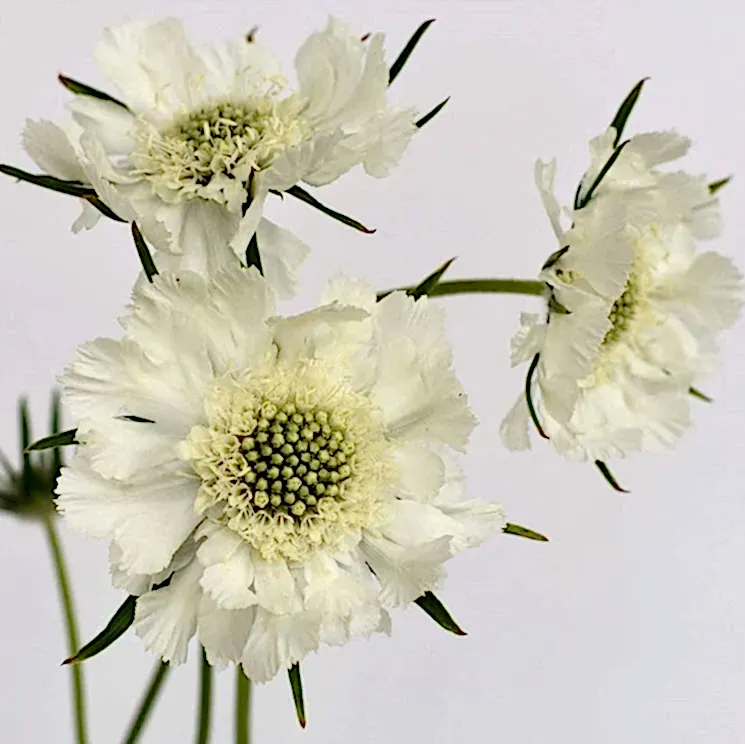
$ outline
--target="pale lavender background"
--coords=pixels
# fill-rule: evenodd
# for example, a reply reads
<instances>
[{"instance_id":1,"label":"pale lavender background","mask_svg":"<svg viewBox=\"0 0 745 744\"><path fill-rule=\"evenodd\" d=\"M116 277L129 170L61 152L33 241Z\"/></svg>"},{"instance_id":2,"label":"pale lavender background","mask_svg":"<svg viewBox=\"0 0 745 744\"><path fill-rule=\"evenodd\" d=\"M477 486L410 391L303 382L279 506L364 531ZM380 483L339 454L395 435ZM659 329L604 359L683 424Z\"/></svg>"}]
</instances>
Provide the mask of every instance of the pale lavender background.
<instances>
[{"instance_id":1,"label":"pale lavender background","mask_svg":"<svg viewBox=\"0 0 745 744\"><path fill-rule=\"evenodd\" d=\"M745 740L745 639L742 570L745 559L742 433L744 344L739 330L726 337L722 373L704 385L717 404L695 406L696 428L673 453L616 463L615 470L633 494L614 494L591 467L565 463L541 443L531 455L508 455L497 439L498 422L520 387L523 373L507 368L508 341L520 310L536 309L535 299L494 297L445 298L459 372L481 422L469 455L470 494L504 502L512 520L542 530L553 538L547 546L503 536L454 561L443 597L470 635L462 640L440 631L416 608L395 614L395 636L321 651L303 663L310 728L299 731L284 676L255 691L255 742L310 743L503 741L517 744L739 743ZM380 183L356 173L323 192L324 200L378 228L376 236L361 236L288 199L272 212L315 247L296 308L307 307L327 276L341 267L384 287L421 278L448 257L459 255L452 276L532 275L556 245L531 181L534 158L559 156L563 200L568 203L586 158L586 141L606 125L624 94L642 76L652 76L631 124L632 129L677 127L696 141L689 168L716 176L745 173L745 115L742 77L745 60L739 3L610 2L407 2L245 2L159 2L156 12L184 16L193 39L205 42L261 25L260 36L289 62L299 42L335 12L365 31L386 30L394 54L422 19L439 19L393 89L394 99L427 109L449 93L454 97L445 112L415 139L400 169ZM0 291L3 364L0 445L10 451L16 444L16 394L30 393L40 434L46 421L47 391L79 341L114 332L138 265L125 228L111 223L74 238L68 228L78 209L73 200L3 179ZM66 651L42 531L1 516L3 570L0 579L0 728L3 742L71 742L67 674L58 666ZM0 161L31 167L18 142L25 117L62 118L66 94L54 79L59 71L101 86L90 51L104 25L151 12L152 2L80 0L65 3L35 1L10 5L2 15ZM87 666L94 744L117 742L153 662L132 634ZM100 628L121 599L108 585L104 544L64 531L86 639ZM192 740L197 670L193 660L174 672L143 741L167 744ZM744 264L745 180L738 178L722 193L727 230L718 247ZM232 674L224 673L218 685L214 743L232 740Z\"/></svg>"}]
</instances>

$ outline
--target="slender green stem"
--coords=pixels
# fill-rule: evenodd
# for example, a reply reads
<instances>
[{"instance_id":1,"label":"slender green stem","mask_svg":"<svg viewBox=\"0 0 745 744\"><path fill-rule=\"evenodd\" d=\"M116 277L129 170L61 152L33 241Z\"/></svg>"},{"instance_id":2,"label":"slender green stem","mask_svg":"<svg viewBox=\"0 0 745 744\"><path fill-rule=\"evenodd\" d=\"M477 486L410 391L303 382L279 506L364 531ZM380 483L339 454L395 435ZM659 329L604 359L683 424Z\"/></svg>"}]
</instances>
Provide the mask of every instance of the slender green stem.
<instances>
[{"instance_id":1,"label":"slender green stem","mask_svg":"<svg viewBox=\"0 0 745 744\"><path fill-rule=\"evenodd\" d=\"M65 621L69 656L75 654L79 647L79 639L76 616L67 567L55 523L56 515L52 512L48 512L43 520L52 555ZM87 744L88 738L87 733L85 697L83 671L81 665L70 665L70 672L72 679L73 704L77 739L78 744Z\"/></svg>"},{"instance_id":2,"label":"slender green stem","mask_svg":"<svg viewBox=\"0 0 745 744\"><path fill-rule=\"evenodd\" d=\"M210 732L211 714L212 684L212 668L208 662L205 650L202 647L202 653L200 671L200 701L198 717L198 727L196 740L196 744L208 744Z\"/></svg>"},{"instance_id":3,"label":"slender green stem","mask_svg":"<svg viewBox=\"0 0 745 744\"><path fill-rule=\"evenodd\" d=\"M430 293L431 296L440 296L471 293L501 293L540 296L545 290L545 284L539 281L516 279L467 279L463 280L444 281L437 284Z\"/></svg>"},{"instance_id":4,"label":"slender green stem","mask_svg":"<svg viewBox=\"0 0 745 744\"><path fill-rule=\"evenodd\" d=\"M489 278L490 279L469 279L446 281L442 281L437 284L428 292L429 296L442 296L462 294L485 293L497 293L539 296L545 292L545 283L533 280ZM384 296L395 290L389 290L378 294L379 299ZM399 288L406 290L411 288Z\"/></svg>"},{"instance_id":5,"label":"slender green stem","mask_svg":"<svg viewBox=\"0 0 745 744\"><path fill-rule=\"evenodd\" d=\"M251 691L251 682L244 674L242 668L238 665L236 680L235 721L235 744L250 744L250 713Z\"/></svg>"},{"instance_id":6,"label":"slender green stem","mask_svg":"<svg viewBox=\"0 0 745 744\"><path fill-rule=\"evenodd\" d=\"M170 668L169 664L164 662L158 661L152 674L151 679L137 711L133 718L128 732L124 740L124 744L134 744L138 741L139 737L142 732L159 693L161 687Z\"/></svg>"}]
</instances>

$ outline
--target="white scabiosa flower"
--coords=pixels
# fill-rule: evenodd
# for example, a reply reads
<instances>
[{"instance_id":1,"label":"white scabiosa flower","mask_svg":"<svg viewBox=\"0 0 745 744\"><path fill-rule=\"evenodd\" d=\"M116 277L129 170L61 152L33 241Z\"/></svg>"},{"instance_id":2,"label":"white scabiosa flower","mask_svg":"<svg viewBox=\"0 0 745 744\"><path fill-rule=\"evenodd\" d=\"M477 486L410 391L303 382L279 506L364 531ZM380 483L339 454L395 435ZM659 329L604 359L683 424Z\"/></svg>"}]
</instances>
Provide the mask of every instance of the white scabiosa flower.
<instances>
[{"instance_id":1,"label":"white scabiosa flower","mask_svg":"<svg viewBox=\"0 0 745 744\"><path fill-rule=\"evenodd\" d=\"M475 422L454 373L440 308L397 291L378 303L369 286L340 278L330 283L321 307L295 317L273 317L273 295L255 269L222 273L210 281L196 274L164 275L135 288L122 339L99 339L83 345L61 382L82 443L58 484L58 508L75 528L110 540L114 584L138 596L134 626L148 648L174 664L185 660L189 639L197 634L211 663L240 662L249 678L262 682L296 663L321 643L345 644L351 637L389 630L388 609L412 602L441 583L447 559L504 527L503 511L496 505L460 499L461 478L454 457L465 445Z\"/></svg>"},{"instance_id":2,"label":"white scabiosa flower","mask_svg":"<svg viewBox=\"0 0 745 744\"><path fill-rule=\"evenodd\" d=\"M687 152L691 142L674 132L655 132L638 135L618 145L618 132L613 128L591 142L592 161L577 194L568 229L562 227L561 213L553 191L555 162L536 164L536 181L560 246L544 265L540 278L546 282L549 301L546 316L526 314L512 344L512 364L530 363L526 388L502 425L503 439L511 449L529 447L528 428L530 418L560 453L576 459L594 461L616 487L604 461L640 450L656 450L674 444L690 424L689 401L698 381L714 367L717 333L735 322L741 306L741 275L730 260L715 252L698 253L695 241L716 237L719 231L719 204L704 178L657 168Z\"/></svg>"},{"instance_id":3,"label":"white scabiosa flower","mask_svg":"<svg viewBox=\"0 0 745 744\"><path fill-rule=\"evenodd\" d=\"M195 271L216 270L245 258L249 242L256 232L262 261L271 263L267 277L290 274L306 252L300 241L277 240L278 228L260 220L268 191L282 192L301 182L317 186L330 183L360 163L371 176L384 177L397 164L416 129L414 110L393 107L388 101L389 70L385 60L382 33L365 39L332 17L324 31L312 34L302 45L295 60L297 88L289 89L275 58L246 36L197 49L188 44L181 21L132 22L107 30L95 53L100 68L122 92L122 101L79 94L70 104L75 122L67 135L49 122L30 122L25 135L25 146L36 163L53 175L92 183L101 200L123 219L136 220L144 236L158 250L182 257L177 267ZM78 227L89 227L101 215L89 205ZM162 259L159 267L175 268L173 260ZM284 276L280 289L290 281Z\"/></svg>"}]
</instances>

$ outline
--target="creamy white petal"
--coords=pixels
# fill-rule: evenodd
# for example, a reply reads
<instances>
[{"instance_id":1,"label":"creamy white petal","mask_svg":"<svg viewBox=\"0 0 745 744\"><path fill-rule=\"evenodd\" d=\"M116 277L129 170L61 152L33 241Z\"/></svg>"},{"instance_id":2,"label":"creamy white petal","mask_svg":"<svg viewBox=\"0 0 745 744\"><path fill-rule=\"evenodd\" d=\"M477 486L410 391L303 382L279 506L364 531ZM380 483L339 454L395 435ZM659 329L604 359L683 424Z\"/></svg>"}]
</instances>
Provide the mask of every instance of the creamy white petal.
<instances>
[{"instance_id":1,"label":"creamy white petal","mask_svg":"<svg viewBox=\"0 0 745 744\"><path fill-rule=\"evenodd\" d=\"M530 449L531 446L529 434L530 419L525 394L523 393L518 396L516 401L508 412L500 425L500 434L502 441L506 448L512 451L520 451Z\"/></svg>"},{"instance_id":2,"label":"creamy white petal","mask_svg":"<svg viewBox=\"0 0 745 744\"><path fill-rule=\"evenodd\" d=\"M268 681L275 676L280 669L288 669L294 664L300 661L309 653L317 649L319 642L319 621L308 613L299 612L289 615L274 615L260 608L256 613L254 622L241 660L244 672L252 680L259 683Z\"/></svg>"},{"instance_id":3,"label":"creamy white petal","mask_svg":"<svg viewBox=\"0 0 745 744\"><path fill-rule=\"evenodd\" d=\"M397 606L411 602L429 590L436 589L441 583L445 575L443 565L452 555L450 537L442 537L435 541L421 545L405 548L387 539L366 535L359 549L374 572L381 585L381 602L387 606Z\"/></svg>"},{"instance_id":4,"label":"creamy white petal","mask_svg":"<svg viewBox=\"0 0 745 744\"><path fill-rule=\"evenodd\" d=\"M130 152L134 144L132 133L134 118L133 114L125 108L115 103L83 95L77 95L68 104L74 119L81 127L101 142L106 152L112 155L125 155Z\"/></svg>"},{"instance_id":5,"label":"creamy white petal","mask_svg":"<svg viewBox=\"0 0 745 744\"><path fill-rule=\"evenodd\" d=\"M198 485L194 476L183 476L173 473L153 473L149 479L138 483L123 483L104 478L94 471L83 455L78 453L68 467L64 468L57 484L57 507L73 527L93 536L111 538L121 551L120 568L132 573L154 573L164 568L200 520L196 514L193 505Z\"/></svg>"},{"instance_id":6,"label":"creamy white petal","mask_svg":"<svg viewBox=\"0 0 745 744\"><path fill-rule=\"evenodd\" d=\"M257 603L256 593L251 590L255 575L254 562L251 549L239 535L225 527L212 532L202 544L197 553L197 557L205 568L200 581L202 588L222 609L235 610L244 609Z\"/></svg>"},{"instance_id":7,"label":"creamy white petal","mask_svg":"<svg viewBox=\"0 0 745 744\"><path fill-rule=\"evenodd\" d=\"M556 169L556 160L554 159L548 162L544 162L539 159L536 162L534 170L534 178L540 194L541 200L557 239L561 240L564 232L561 225L561 212L559 204L554 193L554 185Z\"/></svg>"},{"instance_id":8,"label":"creamy white petal","mask_svg":"<svg viewBox=\"0 0 745 744\"><path fill-rule=\"evenodd\" d=\"M99 67L122 90L126 104L137 113L169 115L178 112L192 101L192 81L204 73L204 65L186 40L182 23L174 18L154 22L134 21L106 29L96 51L96 57Z\"/></svg>"},{"instance_id":9,"label":"creamy white petal","mask_svg":"<svg viewBox=\"0 0 745 744\"><path fill-rule=\"evenodd\" d=\"M189 642L196 632L198 611L202 594L199 584L201 566L195 561L185 568L175 573L167 586L144 594L138 598L135 609L134 629L149 650L157 654L163 660L177 666L186 661Z\"/></svg>"},{"instance_id":10,"label":"creamy white petal","mask_svg":"<svg viewBox=\"0 0 745 744\"><path fill-rule=\"evenodd\" d=\"M275 614L286 614L298 612L302 606L299 591L293 576L284 560L268 561L257 558L254 563L255 577L254 588L258 603L263 609Z\"/></svg>"},{"instance_id":11,"label":"creamy white petal","mask_svg":"<svg viewBox=\"0 0 745 744\"><path fill-rule=\"evenodd\" d=\"M80 163L79 158L66 132L51 122L44 120L33 121L28 118L22 137L24 147L29 155L43 172L60 179L83 182L87 182L87 177Z\"/></svg>"},{"instance_id":12,"label":"creamy white petal","mask_svg":"<svg viewBox=\"0 0 745 744\"><path fill-rule=\"evenodd\" d=\"M258 224L256 233L262 264L264 276L277 293L280 299L290 299L296 294L296 272L310 253L310 248L302 241L289 231L266 219L261 219Z\"/></svg>"},{"instance_id":13,"label":"creamy white petal","mask_svg":"<svg viewBox=\"0 0 745 744\"><path fill-rule=\"evenodd\" d=\"M382 34L374 34L365 42L360 41L360 35L347 26L332 18L324 31L311 35L300 48L295 63L301 94L309 101L305 114L315 128L320 129L359 125L384 108L388 81L388 69L384 59Z\"/></svg>"},{"instance_id":14,"label":"creamy white petal","mask_svg":"<svg viewBox=\"0 0 745 744\"><path fill-rule=\"evenodd\" d=\"M216 602L207 595L203 595L200 601L197 622L199 640L205 649L208 661L211 665L221 668L228 663L238 663L242 656L255 618L255 607L239 610L228 610L220 608Z\"/></svg>"}]
</instances>

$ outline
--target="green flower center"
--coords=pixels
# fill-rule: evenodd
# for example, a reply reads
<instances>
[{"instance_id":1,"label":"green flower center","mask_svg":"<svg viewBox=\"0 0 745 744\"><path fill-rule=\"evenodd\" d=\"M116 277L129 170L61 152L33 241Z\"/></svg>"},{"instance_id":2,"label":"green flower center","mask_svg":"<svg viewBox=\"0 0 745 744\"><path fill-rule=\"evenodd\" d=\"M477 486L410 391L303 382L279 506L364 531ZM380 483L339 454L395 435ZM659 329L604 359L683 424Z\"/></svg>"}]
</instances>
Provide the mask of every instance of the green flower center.
<instances>
[{"instance_id":1,"label":"green flower center","mask_svg":"<svg viewBox=\"0 0 745 744\"><path fill-rule=\"evenodd\" d=\"M319 362L307 359L292 370L272 365L264 372L215 379L205 398L206 425L195 425L182 445L181 454L201 480L195 503L196 511L236 532L268 560L282 558L300 562L321 545L335 550L364 528L374 528L381 518L387 485L396 474L392 452L379 411L366 396L350 389Z\"/></svg>"},{"instance_id":2,"label":"green flower center","mask_svg":"<svg viewBox=\"0 0 745 744\"><path fill-rule=\"evenodd\" d=\"M611 308L609 315L609 319L612 325L602 341L603 345L611 345L618 341L628 329L630 323L636 314L639 298L639 290L638 285L632 274L627 281L624 291Z\"/></svg>"},{"instance_id":3,"label":"green flower center","mask_svg":"<svg viewBox=\"0 0 745 744\"><path fill-rule=\"evenodd\" d=\"M282 514L296 519L307 513L323 512L327 501L342 498L346 482L354 475L356 446L344 428L329 423L333 419L326 409L303 409L294 402L285 403L281 408L266 400L262 405L255 432L251 436L239 437L240 451L230 465L244 474L239 479L247 488L245 495L255 509Z\"/></svg>"}]
</instances>

